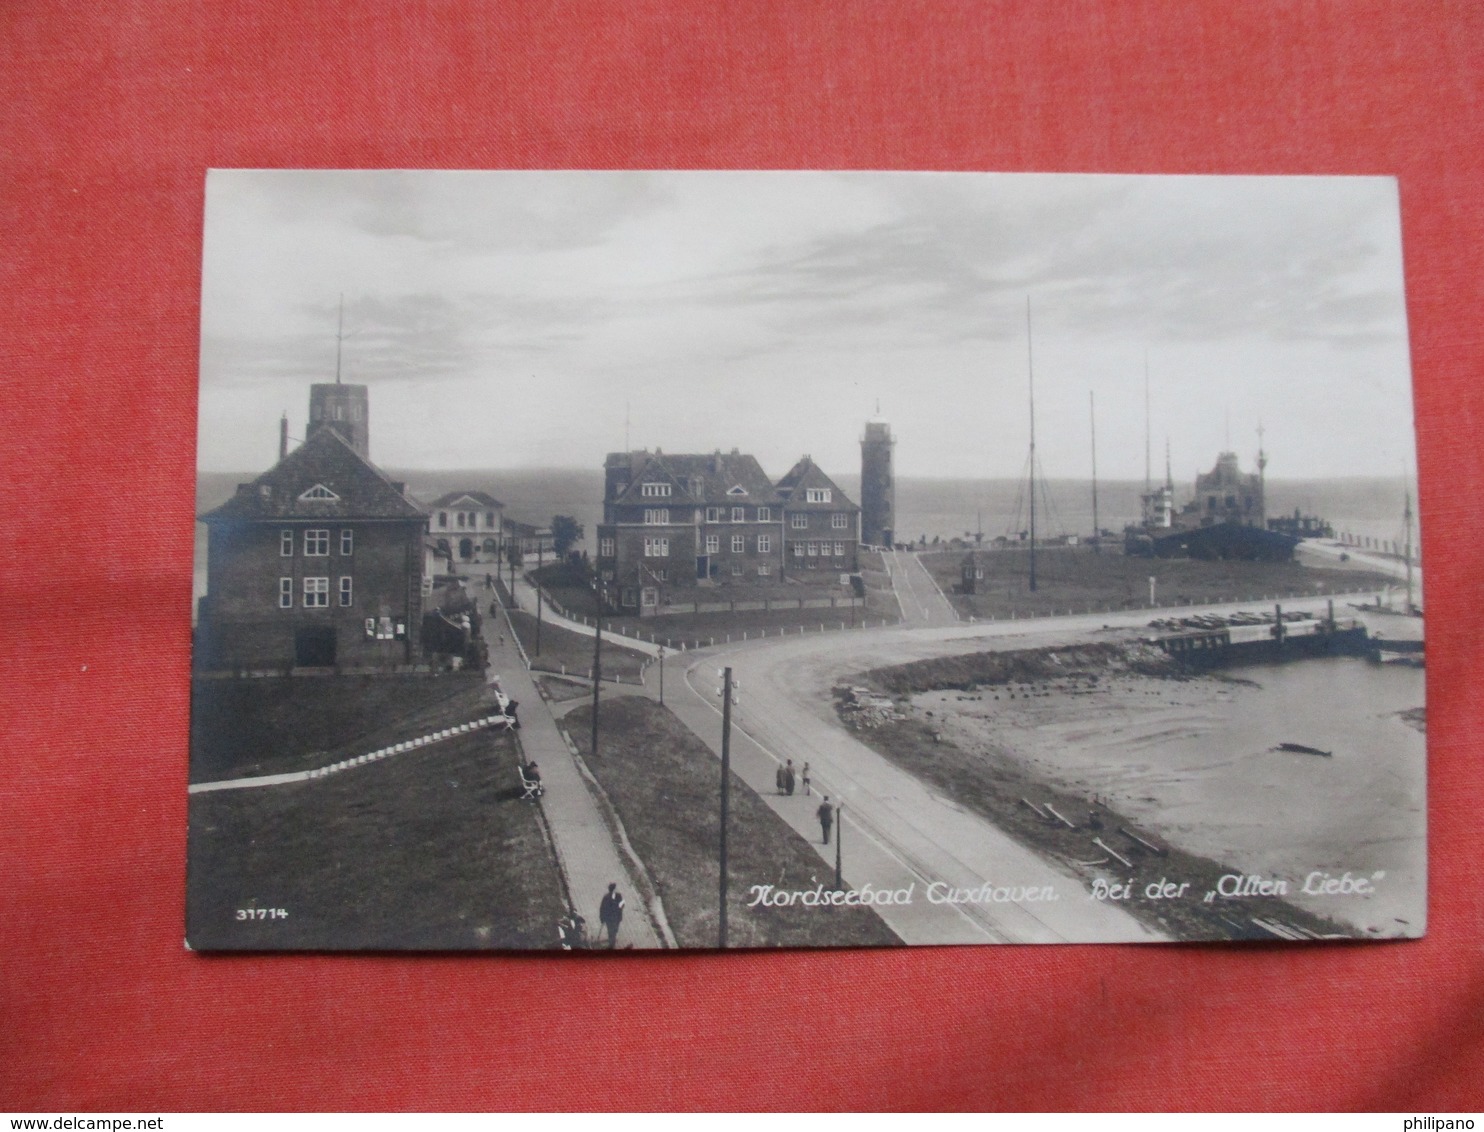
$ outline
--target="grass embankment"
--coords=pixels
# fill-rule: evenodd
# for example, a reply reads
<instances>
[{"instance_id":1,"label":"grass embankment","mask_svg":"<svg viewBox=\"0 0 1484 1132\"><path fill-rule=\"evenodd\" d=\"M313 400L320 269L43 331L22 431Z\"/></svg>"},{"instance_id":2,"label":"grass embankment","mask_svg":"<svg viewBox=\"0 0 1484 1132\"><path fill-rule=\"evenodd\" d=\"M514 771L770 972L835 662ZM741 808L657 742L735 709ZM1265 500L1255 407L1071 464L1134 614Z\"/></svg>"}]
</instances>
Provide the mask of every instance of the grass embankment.
<instances>
[{"instance_id":1,"label":"grass embankment","mask_svg":"<svg viewBox=\"0 0 1484 1132\"><path fill-rule=\"evenodd\" d=\"M511 611L510 618L534 670L590 677L593 664L594 638L562 629L545 620L541 627L541 650L536 652L536 617L523 612ZM610 637L605 628L602 650L602 672L604 680L611 680L616 676L626 683L639 683L648 657L643 653L621 646L621 636Z\"/></svg>"},{"instance_id":2,"label":"grass embankment","mask_svg":"<svg viewBox=\"0 0 1484 1132\"><path fill-rule=\"evenodd\" d=\"M926 553L920 559L961 616L980 618L1143 608L1149 606L1149 578L1154 576L1156 605L1163 607L1251 600L1274 594L1285 598L1382 588L1395 582L1383 574L1348 568L1311 567L1292 562L1285 563L1127 557L1106 546L1099 555L1085 547L1037 549L1037 591L1028 589L1029 552L1018 548L977 551L976 560L985 573L972 595L957 593L965 551Z\"/></svg>"},{"instance_id":3,"label":"grass embankment","mask_svg":"<svg viewBox=\"0 0 1484 1132\"><path fill-rule=\"evenodd\" d=\"M1319 935L1355 935L1355 931L1274 897L1233 897L1206 904L1202 898L1231 870L1221 863L1174 847L1104 804L1061 789L1032 774L1009 750L987 746L969 751L943 738L931 721L903 702L891 716L853 710L842 690L835 701L842 721L867 745L946 796L977 813L1037 853L1064 863L1091 887L1095 879L1131 883L1132 896L1119 905L1147 925L1182 941L1250 939L1272 941L1275 937L1251 922L1256 916ZM1074 695L1112 674L1137 674L1152 678L1193 679L1144 646L1095 645L1008 653L983 653L873 670L855 679L897 697L928 690L1008 686L1018 695ZM1160 880L1190 884L1183 898L1148 898L1145 887ZM1130 863L1119 861L1093 840L1099 838ZM1131 835L1159 848L1157 853Z\"/></svg>"},{"instance_id":4,"label":"grass embankment","mask_svg":"<svg viewBox=\"0 0 1484 1132\"><path fill-rule=\"evenodd\" d=\"M576 709L566 717L565 724L617 812L632 846L653 880L678 943L691 948L715 947L718 936L718 868L720 763L716 756L667 710L646 699L627 697L606 702L601 709L600 755L590 756L591 708ZM838 906L747 908L750 885L764 883L799 889L833 884L833 869L734 774L730 786L728 928L731 947L891 946L901 942L870 908Z\"/></svg>"},{"instance_id":5,"label":"grass embankment","mask_svg":"<svg viewBox=\"0 0 1484 1132\"><path fill-rule=\"evenodd\" d=\"M775 586L723 586L684 590L684 601L702 603L775 601L780 603L833 597L840 603L833 608L788 608L669 614L645 617L627 616L604 616L604 631L621 641L624 634L672 648L695 648L742 638L744 631L751 639L783 633L818 632L822 624L828 631L862 624L867 617L873 625L879 625L884 617L874 609L866 610L864 601L856 598L852 609L850 591L838 585L786 583ZM531 572L539 579L548 596L571 615L591 620L596 612L596 598L581 571L569 566L553 567Z\"/></svg>"},{"instance_id":6,"label":"grass embankment","mask_svg":"<svg viewBox=\"0 0 1484 1132\"><path fill-rule=\"evenodd\" d=\"M490 701L481 673L461 672L436 675L310 676L246 679L195 679L192 684L191 750L190 781L198 782L308 770L489 714Z\"/></svg>"},{"instance_id":7,"label":"grass embankment","mask_svg":"<svg viewBox=\"0 0 1484 1132\"><path fill-rule=\"evenodd\" d=\"M564 910L560 878L533 805L518 800L515 740L511 736L475 732L311 782L194 795L190 801L188 904L188 941L197 949L422 949L555 948L555 923ZM270 918L238 920L238 911L268 911Z\"/></svg>"}]
</instances>

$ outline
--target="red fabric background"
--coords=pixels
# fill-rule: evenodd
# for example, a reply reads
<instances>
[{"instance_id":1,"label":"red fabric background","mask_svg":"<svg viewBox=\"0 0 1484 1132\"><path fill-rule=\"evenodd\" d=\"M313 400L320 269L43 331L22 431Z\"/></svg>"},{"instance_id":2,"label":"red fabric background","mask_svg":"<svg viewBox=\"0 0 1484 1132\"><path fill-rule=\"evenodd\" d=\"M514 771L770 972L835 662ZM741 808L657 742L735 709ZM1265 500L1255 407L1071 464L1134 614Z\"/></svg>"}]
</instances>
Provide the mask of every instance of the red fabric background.
<instances>
[{"instance_id":1,"label":"red fabric background","mask_svg":"<svg viewBox=\"0 0 1484 1132\"><path fill-rule=\"evenodd\" d=\"M1479 858L1481 691L1475 619L1481 563L1484 159L1480 133L1484 8L1467 2L1234 3L667 2L581 3L51 3L8 0L0 10L0 382L5 629L1 630L0 1107L40 1109L659 1107L1249 1107L1445 1109L1480 1105L1484 1086L1484 929ZM1380 946L1005 948L633 958L585 962L536 957L198 957L181 950L196 378L203 173L208 166L796 168L1394 174L1400 177L1428 565L1432 916L1425 942Z\"/></svg>"}]
</instances>

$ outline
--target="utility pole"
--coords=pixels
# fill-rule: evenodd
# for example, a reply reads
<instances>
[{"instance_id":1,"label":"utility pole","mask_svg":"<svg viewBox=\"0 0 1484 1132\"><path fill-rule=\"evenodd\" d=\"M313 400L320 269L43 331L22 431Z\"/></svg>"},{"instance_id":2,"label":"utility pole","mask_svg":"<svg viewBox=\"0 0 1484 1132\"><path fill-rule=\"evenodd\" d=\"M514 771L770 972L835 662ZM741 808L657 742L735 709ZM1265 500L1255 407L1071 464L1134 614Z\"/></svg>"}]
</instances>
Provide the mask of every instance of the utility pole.
<instances>
[{"instance_id":1,"label":"utility pole","mask_svg":"<svg viewBox=\"0 0 1484 1132\"><path fill-rule=\"evenodd\" d=\"M541 586L540 573L544 546L538 538L538 569L536 575L536 621L535 652L538 657L541 652L542 613Z\"/></svg>"},{"instance_id":2,"label":"utility pole","mask_svg":"<svg viewBox=\"0 0 1484 1132\"><path fill-rule=\"evenodd\" d=\"M603 598L601 581L594 587L598 597L598 607L595 619L595 637L592 672L593 682L593 696L591 730L591 752L595 758L598 754L600 699L601 669L601 654Z\"/></svg>"},{"instance_id":3,"label":"utility pole","mask_svg":"<svg viewBox=\"0 0 1484 1132\"><path fill-rule=\"evenodd\" d=\"M659 670L659 702L660 706L664 706L664 667L665 651L664 646L659 646L657 654Z\"/></svg>"},{"instance_id":4,"label":"utility pole","mask_svg":"<svg viewBox=\"0 0 1484 1132\"><path fill-rule=\"evenodd\" d=\"M1094 393L1089 390L1089 396L1091 431L1092 506L1093 512L1093 545L1094 553L1100 553L1100 529L1098 517L1098 505L1096 459L1096 440L1095 407Z\"/></svg>"},{"instance_id":5,"label":"utility pole","mask_svg":"<svg viewBox=\"0 0 1484 1132\"><path fill-rule=\"evenodd\" d=\"M1034 593L1037 589L1036 572L1036 512L1035 508L1037 483L1036 470L1035 422L1034 401L1033 350L1031 315L1031 300L1028 294L1026 307L1027 315L1027 337L1030 427L1030 526L1029 530L1030 546L1029 591Z\"/></svg>"},{"instance_id":6,"label":"utility pole","mask_svg":"<svg viewBox=\"0 0 1484 1132\"><path fill-rule=\"evenodd\" d=\"M733 685L731 667L723 669L723 711L721 765L719 858L719 949L726 949L728 944L728 840L731 710Z\"/></svg>"}]
</instances>

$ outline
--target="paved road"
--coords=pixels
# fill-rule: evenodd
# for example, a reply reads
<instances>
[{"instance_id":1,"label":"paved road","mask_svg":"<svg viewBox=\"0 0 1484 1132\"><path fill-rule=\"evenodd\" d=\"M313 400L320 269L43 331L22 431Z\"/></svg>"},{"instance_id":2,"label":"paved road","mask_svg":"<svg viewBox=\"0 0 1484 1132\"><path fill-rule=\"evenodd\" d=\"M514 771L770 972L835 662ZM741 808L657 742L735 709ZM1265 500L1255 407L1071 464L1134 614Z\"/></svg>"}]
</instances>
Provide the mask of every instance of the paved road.
<instances>
[{"instance_id":1,"label":"paved road","mask_svg":"<svg viewBox=\"0 0 1484 1132\"><path fill-rule=\"evenodd\" d=\"M856 888L867 882L896 889L916 881L914 903L877 909L908 943L1088 941L1140 941L1160 938L1120 909L1089 900L1082 882L1069 871L1022 846L990 823L928 787L855 738L839 724L833 708L832 687L843 678L871 667L995 648L1020 649L1102 637L1116 639L1174 612L1224 613L1272 608L1267 601L1202 607L955 625L912 630L890 629L815 635L729 646L687 658L686 696L669 696L673 710L716 749L720 743L716 669L729 664L741 686L735 717L733 760L743 778L802 832L818 838L810 807L771 795L772 773L779 760L810 761L817 787L846 802L847 859L846 880ZM936 880L955 888L1053 884L1059 901L947 906L926 903L926 886ZM1324 598L1284 600L1285 611L1307 609L1323 614Z\"/></svg>"},{"instance_id":2,"label":"paved road","mask_svg":"<svg viewBox=\"0 0 1484 1132\"><path fill-rule=\"evenodd\" d=\"M895 550L883 554L902 613L903 627L915 628L951 625L960 621L957 614L915 552Z\"/></svg>"}]
</instances>

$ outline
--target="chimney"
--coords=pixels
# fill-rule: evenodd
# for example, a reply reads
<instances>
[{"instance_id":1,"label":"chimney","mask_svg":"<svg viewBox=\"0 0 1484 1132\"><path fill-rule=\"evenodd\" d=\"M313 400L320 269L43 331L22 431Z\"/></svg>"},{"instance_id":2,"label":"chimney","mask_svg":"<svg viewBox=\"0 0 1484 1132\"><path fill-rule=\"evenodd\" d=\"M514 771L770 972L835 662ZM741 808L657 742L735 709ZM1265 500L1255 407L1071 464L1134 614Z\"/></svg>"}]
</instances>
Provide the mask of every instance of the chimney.
<instances>
[{"instance_id":1,"label":"chimney","mask_svg":"<svg viewBox=\"0 0 1484 1132\"><path fill-rule=\"evenodd\" d=\"M279 449L279 461L285 460L288 452L288 420L286 412L281 416L280 426Z\"/></svg>"}]
</instances>

